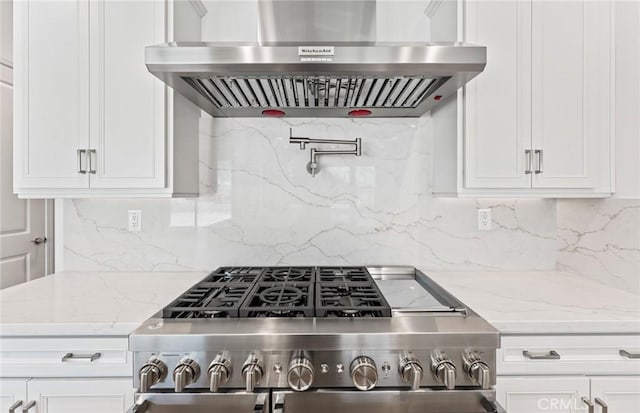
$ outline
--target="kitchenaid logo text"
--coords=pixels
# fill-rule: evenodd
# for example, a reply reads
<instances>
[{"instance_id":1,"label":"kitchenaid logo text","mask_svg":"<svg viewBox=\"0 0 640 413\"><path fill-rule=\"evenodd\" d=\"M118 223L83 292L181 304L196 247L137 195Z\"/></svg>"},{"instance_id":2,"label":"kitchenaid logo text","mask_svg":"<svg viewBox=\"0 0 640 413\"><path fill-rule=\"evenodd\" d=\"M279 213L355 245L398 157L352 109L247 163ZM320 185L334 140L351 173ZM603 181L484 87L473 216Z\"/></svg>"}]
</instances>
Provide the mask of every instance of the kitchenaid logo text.
<instances>
[{"instance_id":1,"label":"kitchenaid logo text","mask_svg":"<svg viewBox=\"0 0 640 413\"><path fill-rule=\"evenodd\" d=\"M334 56L334 46L298 46L298 56Z\"/></svg>"}]
</instances>

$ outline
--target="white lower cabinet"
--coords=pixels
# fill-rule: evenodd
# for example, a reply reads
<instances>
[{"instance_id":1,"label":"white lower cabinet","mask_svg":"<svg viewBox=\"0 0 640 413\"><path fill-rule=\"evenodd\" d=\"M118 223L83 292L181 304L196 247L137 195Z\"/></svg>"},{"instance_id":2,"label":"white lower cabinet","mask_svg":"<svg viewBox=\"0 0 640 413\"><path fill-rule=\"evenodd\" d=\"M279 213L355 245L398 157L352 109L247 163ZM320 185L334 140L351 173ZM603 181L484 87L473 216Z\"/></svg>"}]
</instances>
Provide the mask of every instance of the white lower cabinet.
<instances>
[{"instance_id":1,"label":"white lower cabinet","mask_svg":"<svg viewBox=\"0 0 640 413\"><path fill-rule=\"evenodd\" d=\"M598 397L608 408L608 413L636 413L640 412L640 376L636 377L595 377L591 378L591 393L594 403Z\"/></svg>"},{"instance_id":2,"label":"white lower cabinet","mask_svg":"<svg viewBox=\"0 0 640 413\"><path fill-rule=\"evenodd\" d=\"M635 357L640 351L640 335L567 335L503 336L497 355L497 401L510 413L562 412L601 413L640 413L640 358Z\"/></svg>"},{"instance_id":3,"label":"white lower cabinet","mask_svg":"<svg viewBox=\"0 0 640 413\"><path fill-rule=\"evenodd\" d=\"M87 412L98 413L113 413L124 412L133 404L134 392L131 378L84 378L80 379L32 379L27 382L27 401L35 401L34 409L27 412L50 413L83 413Z\"/></svg>"},{"instance_id":4,"label":"white lower cabinet","mask_svg":"<svg viewBox=\"0 0 640 413\"><path fill-rule=\"evenodd\" d=\"M28 379L0 379L0 412L9 412L9 408L15 407L17 412L21 411L23 404L27 399L27 386L26 384Z\"/></svg>"}]
</instances>

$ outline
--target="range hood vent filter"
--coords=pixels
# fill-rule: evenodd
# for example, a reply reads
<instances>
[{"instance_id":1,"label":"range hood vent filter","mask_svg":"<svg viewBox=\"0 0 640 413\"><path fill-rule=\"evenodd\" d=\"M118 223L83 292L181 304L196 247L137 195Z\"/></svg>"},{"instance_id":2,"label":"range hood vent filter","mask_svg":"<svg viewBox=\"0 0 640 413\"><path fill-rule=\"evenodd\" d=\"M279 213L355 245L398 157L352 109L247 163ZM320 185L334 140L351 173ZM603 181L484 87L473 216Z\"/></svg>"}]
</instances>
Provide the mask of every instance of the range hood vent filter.
<instances>
[{"instance_id":1,"label":"range hood vent filter","mask_svg":"<svg viewBox=\"0 0 640 413\"><path fill-rule=\"evenodd\" d=\"M218 109L241 108L251 107L260 109L277 108L289 109L294 108L368 108L372 109L387 108L416 108L436 90L441 83L446 82L448 78L438 79L415 77L391 77L387 78L359 77L334 77L328 75L281 78L261 76L231 77L227 76L195 77L183 77L183 80L196 90L206 99Z\"/></svg>"}]
</instances>

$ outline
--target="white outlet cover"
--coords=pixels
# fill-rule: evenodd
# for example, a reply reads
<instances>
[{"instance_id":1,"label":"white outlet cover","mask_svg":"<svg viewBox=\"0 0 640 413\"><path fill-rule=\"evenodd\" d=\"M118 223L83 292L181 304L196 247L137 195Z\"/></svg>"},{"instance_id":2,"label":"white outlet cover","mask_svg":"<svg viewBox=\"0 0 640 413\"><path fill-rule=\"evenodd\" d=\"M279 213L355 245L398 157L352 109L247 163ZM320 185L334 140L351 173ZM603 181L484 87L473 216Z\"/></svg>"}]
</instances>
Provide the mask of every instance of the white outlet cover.
<instances>
[{"instance_id":1,"label":"white outlet cover","mask_svg":"<svg viewBox=\"0 0 640 413\"><path fill-rule=\"evenodd\" d=\"M491 209L478 209L478 230L485 231L491 230Z\"/></svg>"},{"instance_id":2,"label":"white outlet cover","mask_svg":"<svg viewBox=\"0 0 640 413\"><path fill-rule=\"evenodd\" d=\"M141 230L141 219L142 211L140 210L129 210L128 213L128 230L131 232L140 232Z\"/></svg>"}]
</instances>

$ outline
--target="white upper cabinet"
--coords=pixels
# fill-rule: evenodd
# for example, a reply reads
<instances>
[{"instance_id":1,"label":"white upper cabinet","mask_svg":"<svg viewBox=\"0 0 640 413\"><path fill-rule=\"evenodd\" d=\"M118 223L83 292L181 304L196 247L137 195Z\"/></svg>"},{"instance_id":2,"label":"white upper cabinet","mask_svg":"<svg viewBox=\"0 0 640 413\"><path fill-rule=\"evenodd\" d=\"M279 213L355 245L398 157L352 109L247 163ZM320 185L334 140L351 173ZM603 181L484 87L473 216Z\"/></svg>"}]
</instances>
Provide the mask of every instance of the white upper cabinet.
<instances>
[{"instance_id":1,"label":"white upper cabinet","mask_svg":"<svg viewBox=\"0 0 640 413\"><path fill-rule=\"evenodd\" d=\"M485 70L473 80L448 104L457 109L431 111L437 131L454 130L458 136L436 136L435 157L443 157L434 165L434 192L447 195L466 196L599 197L610 196L612 191L612 153L613 141L611 115L614 98L613 71L612 2L607 0L546 1L542 0L500 1L460 1L456 2L461 11L458 15L459 37L467 42L487 46L487 64ZM446 178L450 174L458 175L457 179ZM443 168L439 165L454 165Z\"/></svg>"},{"instance_id":2,"label":"white upper cabinet","mask_svg":"<svg viewBox=\"0 0 640 413\"><path fill-rule=\"evenodd\" d=\"M190 40L197 40L202 16L193 5L197 2L87 0L59 1L26 0L14 3L15 75L14 191L21 197L154 196L190 196L198 193L197 157L198 153L197 127L199 112L192 104L175 96L166 86L147 71L144 60L144 47L172 40L181 40L176 33L189 32ZM173 168L176 157L183 160L179 168ZM176 113L180 113L178 122L172 122Z\"/></svg>"},{"instance_id":3,"label":"white upper cabinet","mask_svg":"<svg viewBox=\"0 0 640 413\"><path fill-rule=\"evenodd\" d=\"M80 173L81 169L79 150L88 148L89 144L89 48L88 15L88 1L50 2L37 2L19 1L14 4L14 188L87 188L89 183L88 175Z\"/></svg>"},{"instance_id":4,"label":"white upper cabinet","mask_svg":"<svg viewBox=\"0 0 640 413\"><path fill-rule=\"evenodd\" d=\"M164 174L165 140L165 85L147 71L144 60L144 47L165 42L165 4L161 1L100 1L90 3L90 25L96 35L91 37L90 56L92 79L90 87L91 109L91 137L90 148L95 161L95 173L91 178L91 188L162 188L165 184Z\"/></svg>"}]
</instances>

